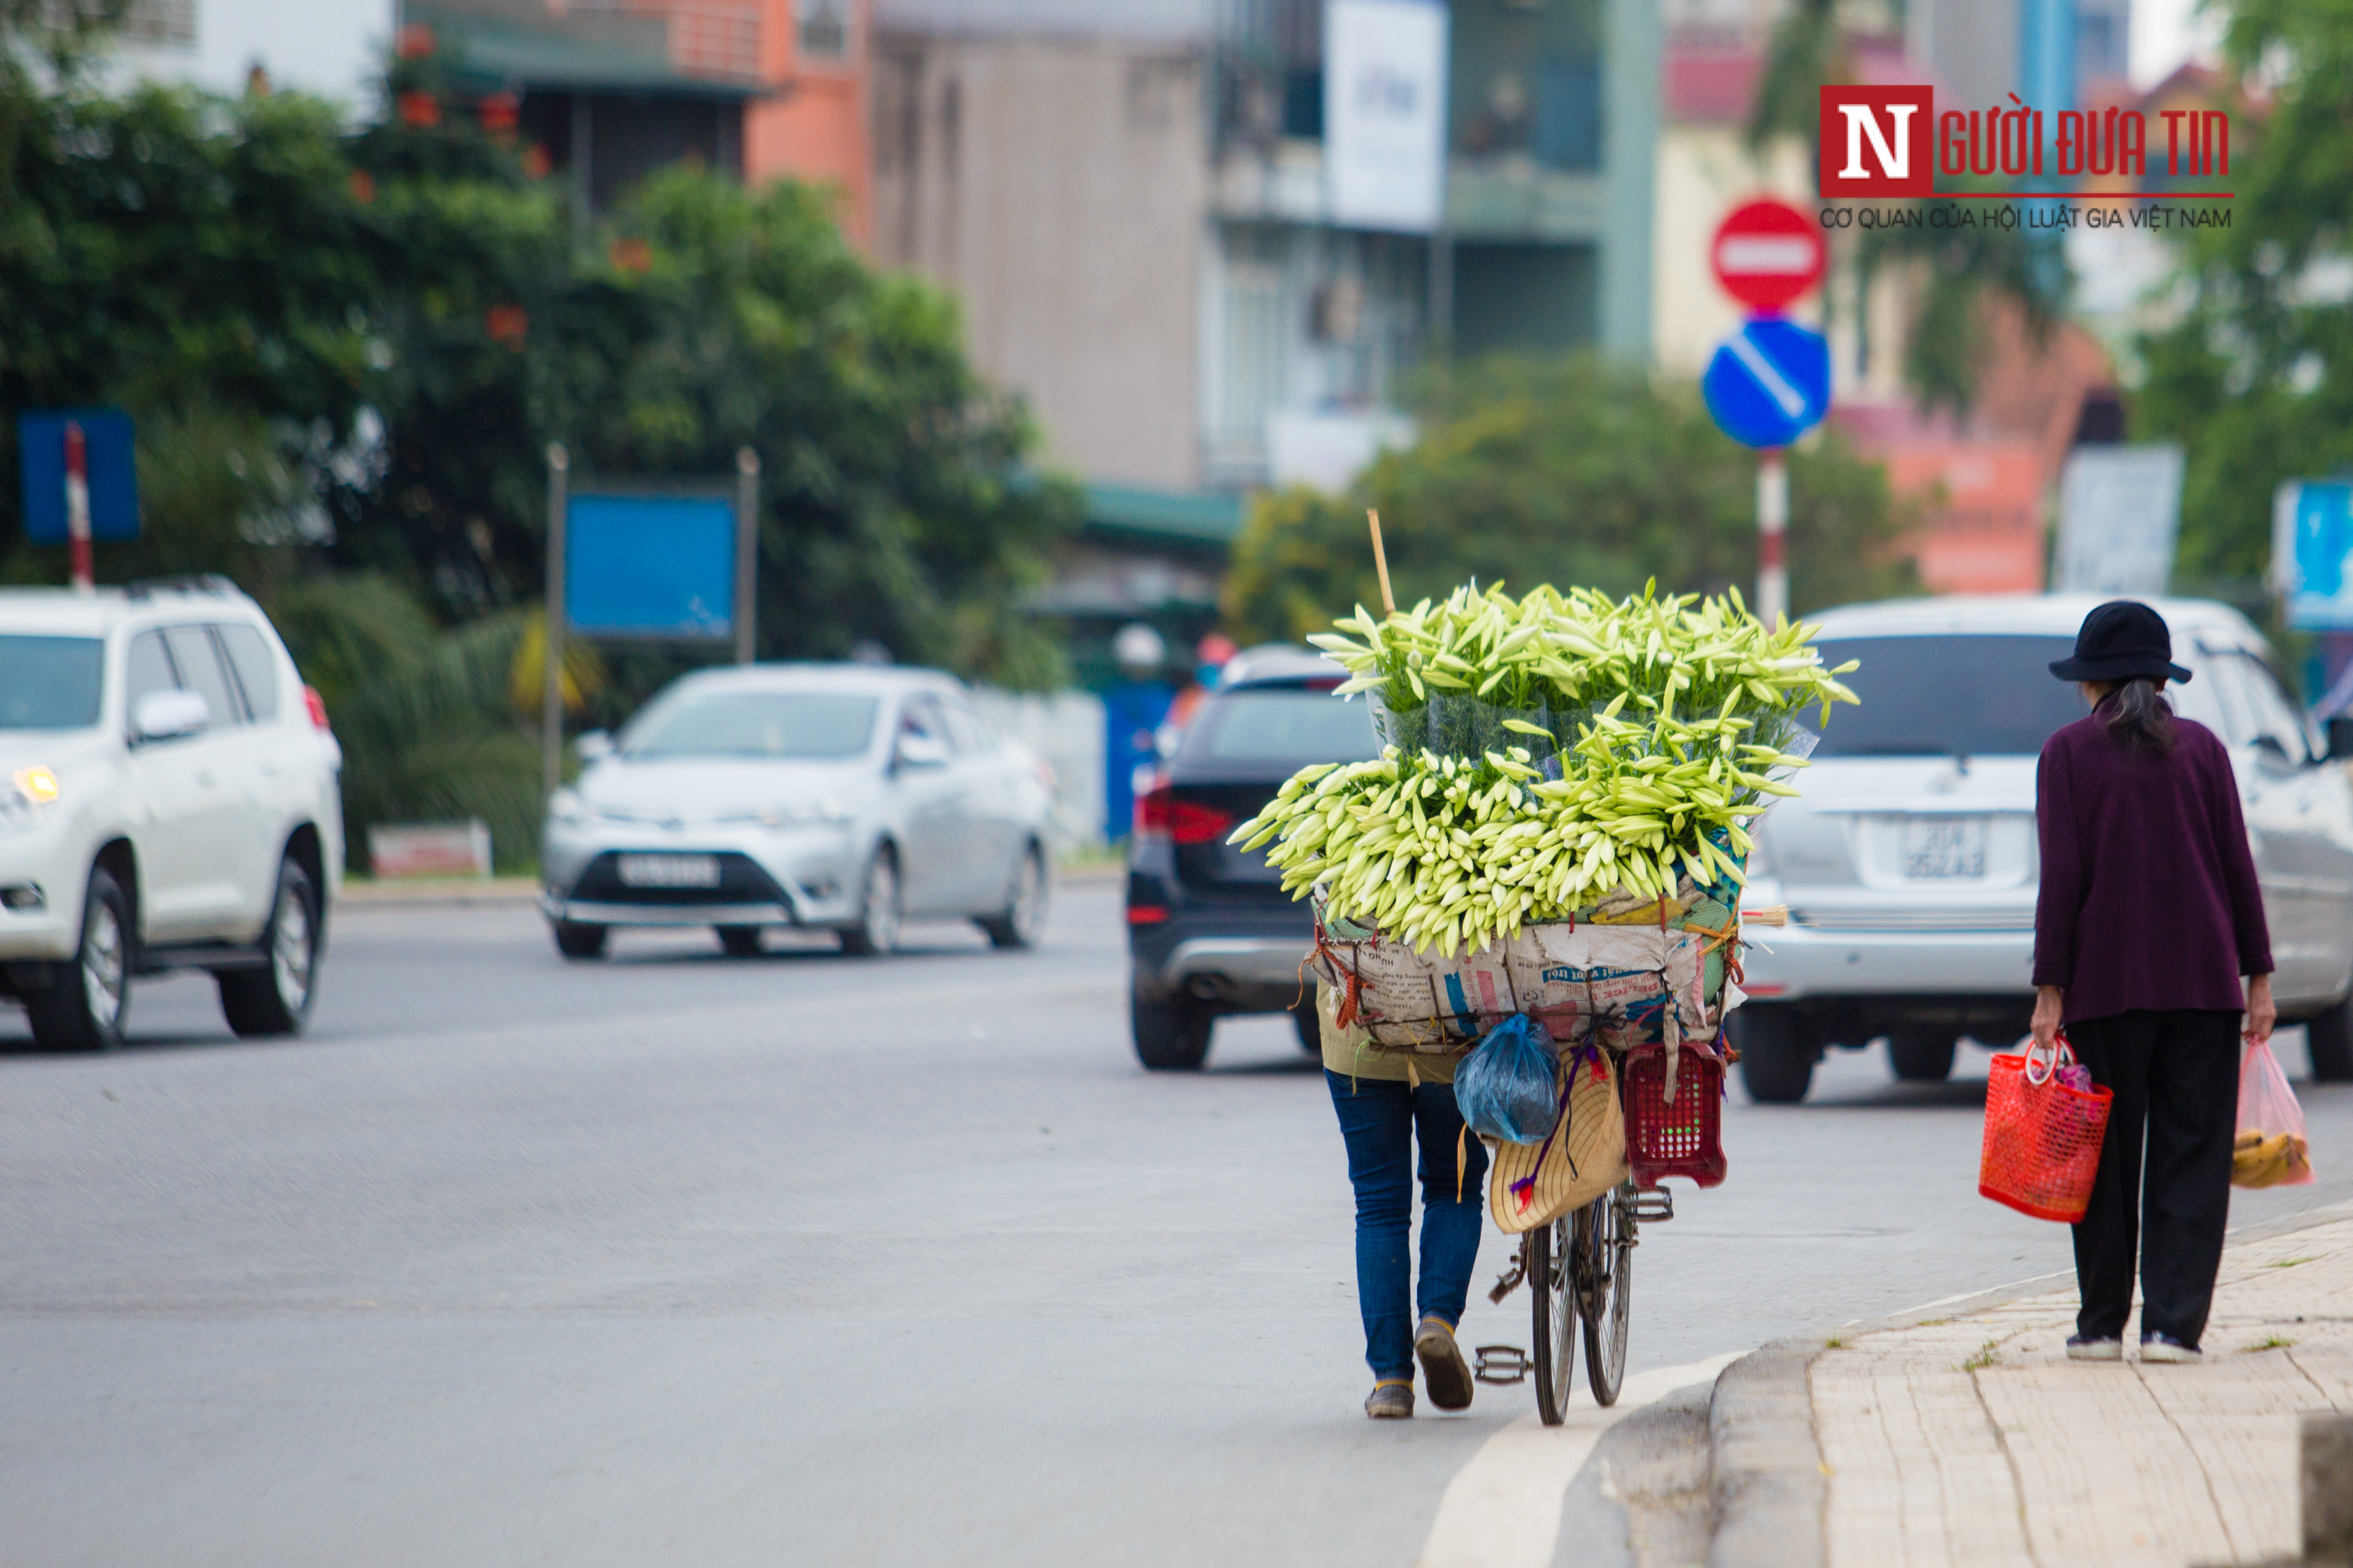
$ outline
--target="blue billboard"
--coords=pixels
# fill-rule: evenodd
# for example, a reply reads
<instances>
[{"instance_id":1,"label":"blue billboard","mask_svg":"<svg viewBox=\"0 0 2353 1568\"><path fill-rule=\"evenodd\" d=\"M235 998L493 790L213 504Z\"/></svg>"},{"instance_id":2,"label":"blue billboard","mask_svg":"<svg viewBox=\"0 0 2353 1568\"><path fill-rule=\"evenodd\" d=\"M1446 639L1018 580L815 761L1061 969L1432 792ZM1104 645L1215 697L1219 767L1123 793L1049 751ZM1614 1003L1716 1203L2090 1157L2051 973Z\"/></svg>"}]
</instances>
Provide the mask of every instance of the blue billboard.
<instances>
[{"instance_id":1,"label":"blue billboard","mask_svg":"<svg viewBox=\"0 0 2353 1568\"><path fill-rule=\"evenodd\" d=\"M132 420L123 410L100 407L24 412L18 421L23 527L28 543L57 544L68 542L65 439L68 423L79 424L84 434L91 538L100 542L130 542L138 539L140 516L135 474Z\"/></svg>"},{"instance_id":2,"label":"blue billboard","mask_svg":"<svg viewBox=\"0 0 2353 1568\"><path fill-rule=\"evenodd\" d=\"M2353 629L2353 481L2293 481L2280 486L2274 503L2274 584L2285 599L2289 625L2303 629Z\"/></svg>"},{"instance_id":3,"label":"blue billboard","mask_svg":"<svg viewBox=\"0 0 2353 1568\"><path fill-rule=\"evenodd\" d=\"M717 496L583 494L571 497L566 509L564 612L568 627L580 634L605 637L722 640L733 637L736 585L736 507L731 500Z\"/></svg>"}]
</instances>

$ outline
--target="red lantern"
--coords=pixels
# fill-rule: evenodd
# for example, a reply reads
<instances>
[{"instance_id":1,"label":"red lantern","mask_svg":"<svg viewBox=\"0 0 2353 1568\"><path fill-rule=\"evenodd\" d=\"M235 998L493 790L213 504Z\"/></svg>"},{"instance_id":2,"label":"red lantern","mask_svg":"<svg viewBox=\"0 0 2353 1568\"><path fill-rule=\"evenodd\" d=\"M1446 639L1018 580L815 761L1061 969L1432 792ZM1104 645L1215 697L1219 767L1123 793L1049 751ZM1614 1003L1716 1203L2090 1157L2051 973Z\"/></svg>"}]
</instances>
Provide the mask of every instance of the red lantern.
<instances>
[{"instance_id":1,"label":"red lantern","mask_svg":"<svg viewBox=\"0 0 2353 1568\"><path fill-rule=\"evenodd\" d=\"M485 330L493 342L510 344L520 344L527 334L528 316L524 309L519 305L502 304L491 307L485 313Z\"/></svg>"},{"instance_id":2,"label":"red lantern","mask_svg":"<svg viewBox=\"0 0 2353 1568\"><path fill-rule=\"evenodd\" d=\"M423 23L414 23L403 26L397 34L396 49L399 58L417 59L428 57L435 52L437 42L432 27Z\"/></svg>"},{"instance_id":3,"label":"red lantern","mask_svg":"<svg viewBox=\"0 0 2353 1568\"><path fill-rule=\"evenodd\" d=\"M376 186L372 175L363 170L354 170L350 174L349 186L354 200L363 205L372 204L376 195Z\"/></svg>"},{"instance_id":4,"label":"red lantern","mask_svg":"<svg viewBox=\"0 0 2353 1568\"><path fill-rule=\"evenodd\" d=\"M399 94L396 109L403 122L412 127L427 128L438 126L441 117L440 103L431 93L412 90Z\"/></svg>"},{"instance_id":5,"label":"red lantern","mask_svg":"<svg viewBox=\"0 0 2353 1568\"><path fill-rule=\"evenodd\" d=\"M608 258L615 268L642 275L649 270L653 259L649 243L641 237L623 237L613 240L608 249Z\"/></svg>"}]
</instances>

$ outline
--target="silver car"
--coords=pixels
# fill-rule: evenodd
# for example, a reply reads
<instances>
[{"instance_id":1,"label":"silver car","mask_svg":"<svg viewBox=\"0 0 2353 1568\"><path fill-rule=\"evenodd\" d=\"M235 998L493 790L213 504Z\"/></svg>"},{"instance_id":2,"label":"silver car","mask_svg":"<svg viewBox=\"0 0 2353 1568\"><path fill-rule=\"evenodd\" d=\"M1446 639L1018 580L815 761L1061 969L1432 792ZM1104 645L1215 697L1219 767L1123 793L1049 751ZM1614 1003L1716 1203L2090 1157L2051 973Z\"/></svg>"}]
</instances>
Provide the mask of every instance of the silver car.
<instances>
[{"instance_id":1,"label":"silver car","mask_svg":"<svg viewBox=\"0 0 2353 1568\"><path fill-rule=\"evenodd\" d=\"M1788 905L1787 930L1758 930L1746 965L1748 1002L1732 1016L1746 1088L1760 1101L1800 1100L1823 1050L1886 1037L1898 1077L1936 1081L1950 1073L1959 1036L2006 1047L2028 1031L2038 860L2035 812L2037 757L2046 736L2085 712L2077 689L2051 676L2048 663L2069 654L2094 595L1939 598L1849 607L1819 617L1826 662L1862 661L1850 681L1863 705L1835 710L1808 768L1758 830L1746 906ZM2194 678L2168 689L2179 713L2214 731L2232 752L2272 936L2280 1016L2307 1021L2314 1069L2323 1079L2353 1079L2353 785L2278 677L2266 642L2242 615L2215 603L2153 599L2173 633L2174 657Z\"/></svg>"},{"instance_id":2,"label":"silver car","mask_svg":"<svg viewBox=\"0 0 2353 1568\"><path fill-rule=\"evenodd\" d=\"M1029 947L1044 929L1048 892L1047 830L1053 777L1033 755L992 733L955 679L929 670L789 664L732 668L691 675L668 687L615 737L583 736L584 773L552 799L543 841L543 910L567 959L600 957L613 926L712 926L730 955L756 954L767 926L833 931L847 952L873 954L893 948L905 918L971 917L998 947Z\"/></svg>"}]
</instances>

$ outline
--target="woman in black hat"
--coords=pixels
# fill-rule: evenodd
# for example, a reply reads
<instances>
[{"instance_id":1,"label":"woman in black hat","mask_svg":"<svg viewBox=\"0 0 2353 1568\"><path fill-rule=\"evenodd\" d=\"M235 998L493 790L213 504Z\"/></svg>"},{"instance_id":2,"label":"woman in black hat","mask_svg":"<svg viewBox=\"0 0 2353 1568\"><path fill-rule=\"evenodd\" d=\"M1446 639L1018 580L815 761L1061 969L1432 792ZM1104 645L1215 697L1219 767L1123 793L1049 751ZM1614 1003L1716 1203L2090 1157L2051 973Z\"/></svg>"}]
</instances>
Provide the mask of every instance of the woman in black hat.
<instances>
[{"instance_id":1,"label":"woman in black hat","mask_svg":"<svg viewBox=\"0 0 2353 1568\"><path fill-rule=\"evenodd\" d=\"M2115 1098L2088 1211L2073 1230L2082 1304L2071 1359L2121 1360L2139 1233L2142 1361L2197 1361L2227 1224L2239 1056L2236 1038L2267 1039L2275 1021L2267 929L2232 764L2221 742L2206 728L2174 715L2163 694L2168 679L2188 681L2191 672L2170 661L2170 634L2156 610L2120 600L2096 607L2081 626L2073 656L2050 665L2054 676L2081 684L2093 712L2052 734L2040 753L2037 809L2042 863L2033 965L2033 1037L2046 1047L2064 1025L2077 1058Z\"/></svg>"}]
</instances>

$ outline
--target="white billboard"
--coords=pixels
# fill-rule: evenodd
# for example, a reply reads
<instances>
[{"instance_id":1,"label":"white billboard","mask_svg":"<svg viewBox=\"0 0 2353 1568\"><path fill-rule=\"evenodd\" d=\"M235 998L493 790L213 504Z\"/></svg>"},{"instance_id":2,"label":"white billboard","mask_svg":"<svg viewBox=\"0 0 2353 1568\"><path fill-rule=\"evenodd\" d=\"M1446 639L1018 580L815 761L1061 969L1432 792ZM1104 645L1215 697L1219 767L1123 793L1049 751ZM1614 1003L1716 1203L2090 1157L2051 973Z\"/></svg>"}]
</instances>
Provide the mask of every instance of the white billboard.
<instances>
[{"instance_id":1,"label":"white billboard","mask_svg":"<svg viewBox=\"0 0 2353 1568\"><path fill-rule=\"evenodd\" d=\"M1449 13L1437 0L1326 0L1324 49L1324 163L1330 221L1342 227L1427 234L1439 226L1444 195Z\"/></svg>"},{"instance_id":2,"label":"white billboard","mask_svg":"<svg viewBox=\"0 0 2353 1568\"><path fill-rule=\"evenodd\" d=\"M2068 458L2063 473L2059 537L2052 574L2053 591L2157 595L2167 592L2176 549L2184 459L2178 445L2081 447Z\"/></svg>"}]
</instances>

